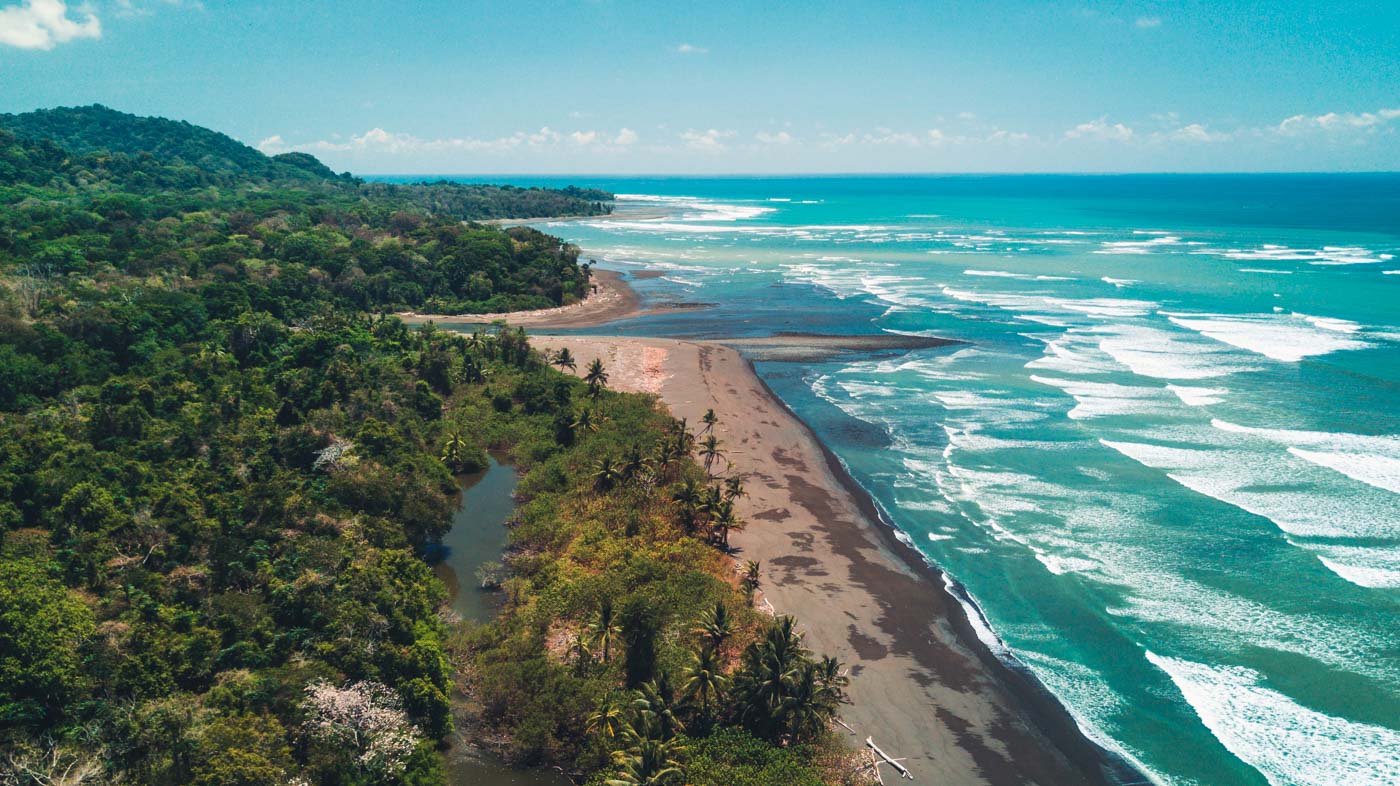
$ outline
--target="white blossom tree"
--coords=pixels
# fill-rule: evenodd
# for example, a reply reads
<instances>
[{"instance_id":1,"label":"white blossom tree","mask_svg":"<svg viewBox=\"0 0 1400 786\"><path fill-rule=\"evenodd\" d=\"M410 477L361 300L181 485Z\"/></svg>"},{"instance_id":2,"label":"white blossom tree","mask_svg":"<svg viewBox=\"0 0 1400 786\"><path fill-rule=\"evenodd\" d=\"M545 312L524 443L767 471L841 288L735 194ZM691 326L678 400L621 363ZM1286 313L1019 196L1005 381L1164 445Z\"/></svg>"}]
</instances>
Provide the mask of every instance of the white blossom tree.
<instances>
[{"instance_id":1,"label":"white blossom tree","mask_svg":"<svg viewBox=\"0 0 1400 786\"><path fill-rule=\"evenodd\" d=\"M316 681L305 687L306 697L303 707L307 714L306 728L313 737L356 751L356 763L368 772L393 774L401 772L421 738L420 732L410 721L397 693L382 683L367 681L352 683L340 689L324 681Z\"/></svg>"}]
</instances>

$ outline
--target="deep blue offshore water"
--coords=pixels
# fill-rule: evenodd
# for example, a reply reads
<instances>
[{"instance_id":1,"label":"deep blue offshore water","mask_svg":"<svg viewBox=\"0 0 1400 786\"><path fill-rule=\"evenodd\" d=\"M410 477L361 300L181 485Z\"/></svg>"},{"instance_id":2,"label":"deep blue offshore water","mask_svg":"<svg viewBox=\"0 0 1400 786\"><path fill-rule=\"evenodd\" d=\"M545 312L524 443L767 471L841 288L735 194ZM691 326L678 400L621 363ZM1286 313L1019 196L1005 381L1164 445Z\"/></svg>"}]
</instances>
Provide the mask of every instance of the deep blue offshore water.
<instances>
[{"instance_id":1,"label":"deep blue offshore water","mask_svg":"<svg viewBox=\"0 0 1400 786\"><path fill-rule=\"evenodd\" d=\"M1155 778L1170 784L1400 784L1400 175L1185 175L1137 176L705 178L508 178L519 184L596 186L623 194L611 219L541 223L611 269L665 271L633 283L650 300L715 303L712 309L655 314L608 326L610 332L638 335L761 335L783 330L919 333L964 339L968 346L821 364L759 363L758 372L829 445L920 551L966 585L1005 644L1058 695L1090 735L1130 757Z\"/></svg>"}]
</instances>

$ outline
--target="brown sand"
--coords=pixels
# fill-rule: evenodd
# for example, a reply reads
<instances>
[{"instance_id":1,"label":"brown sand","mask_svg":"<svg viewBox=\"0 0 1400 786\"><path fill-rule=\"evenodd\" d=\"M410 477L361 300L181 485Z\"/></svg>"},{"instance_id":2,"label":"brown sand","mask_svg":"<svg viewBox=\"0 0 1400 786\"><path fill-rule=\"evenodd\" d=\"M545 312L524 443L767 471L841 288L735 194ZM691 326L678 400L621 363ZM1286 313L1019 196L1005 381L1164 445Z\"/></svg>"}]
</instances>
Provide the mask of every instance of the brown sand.
<instances>
[{"instance_id":1,"label":"brown sand","mask_svg":"<svg viewBox=\"0 0 1400 786\"><path fill-rule=\"evenodd\" d=\"M675 415L697 425L705 409L714 408L731 472L745 476L748 496L739 503L748 528L732 536L737 558L761 560L764 601L776 612L796 616L812 650L837 656L850 667L852 705L843 709L842 719L856 731L851 743L860 746L868 735L889 755L903 759L918 783L943 785L1088 784L1137 781L1133 773L1086 740L1060 706L1033 681L1000 663L978 642L963 609L945 588L941 577L879 522L873 505L803 423L770 392L739 352L716 343L667 339L599 337L535 337L536 348L554 350L567 345L583 369L595 358L603 359L615 388L657 394ZM888 783L899 778L889 767L881 767Z\"/></svg>"}]
</instances>

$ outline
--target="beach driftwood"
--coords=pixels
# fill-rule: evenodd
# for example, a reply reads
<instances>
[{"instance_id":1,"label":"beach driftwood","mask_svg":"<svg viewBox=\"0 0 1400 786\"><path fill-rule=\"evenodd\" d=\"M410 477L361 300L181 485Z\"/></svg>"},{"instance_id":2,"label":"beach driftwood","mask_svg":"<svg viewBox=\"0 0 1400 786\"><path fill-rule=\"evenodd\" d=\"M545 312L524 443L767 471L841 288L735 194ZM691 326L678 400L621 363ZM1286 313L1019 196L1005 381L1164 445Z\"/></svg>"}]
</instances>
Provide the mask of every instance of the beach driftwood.
<instances>
[{"instance_id":1,"label":"beach driftwood","mask_svg":"<svg viewBox=\"0 0 1400 786\"><path fill-rule=\"evenodd\" d=\"M913 780L913 777L909 770L897 759L892 758L884 752L873 742L873 738L868 736L865 742L868 747L886 763L890 765L900 773L901 777Z\"/></svg>"}]
</instances>

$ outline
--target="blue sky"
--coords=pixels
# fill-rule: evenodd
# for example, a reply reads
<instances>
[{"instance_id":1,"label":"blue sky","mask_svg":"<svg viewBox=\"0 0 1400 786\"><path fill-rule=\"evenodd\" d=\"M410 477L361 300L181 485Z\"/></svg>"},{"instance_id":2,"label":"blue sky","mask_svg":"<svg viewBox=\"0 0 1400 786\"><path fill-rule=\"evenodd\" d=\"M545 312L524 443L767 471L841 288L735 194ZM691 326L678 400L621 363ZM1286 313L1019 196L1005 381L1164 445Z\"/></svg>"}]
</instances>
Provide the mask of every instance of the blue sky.
<instances>
[{"instance_id":1,"label":"blue sky","mask_svg":"<svg viewBox=\"0 0 1400 786\"><path fill-rule=\"evenodd\" d=\"M337 169L365 173L788 173L795 172L1400 170L1400 2L1361 0L1194 2L881 2L672 3L612 0L220 2L216 0L0 0L0 112L99 102L122 110L184 119L220 130L269 152L306 149Z\"/></svg>"}]
</instances>

